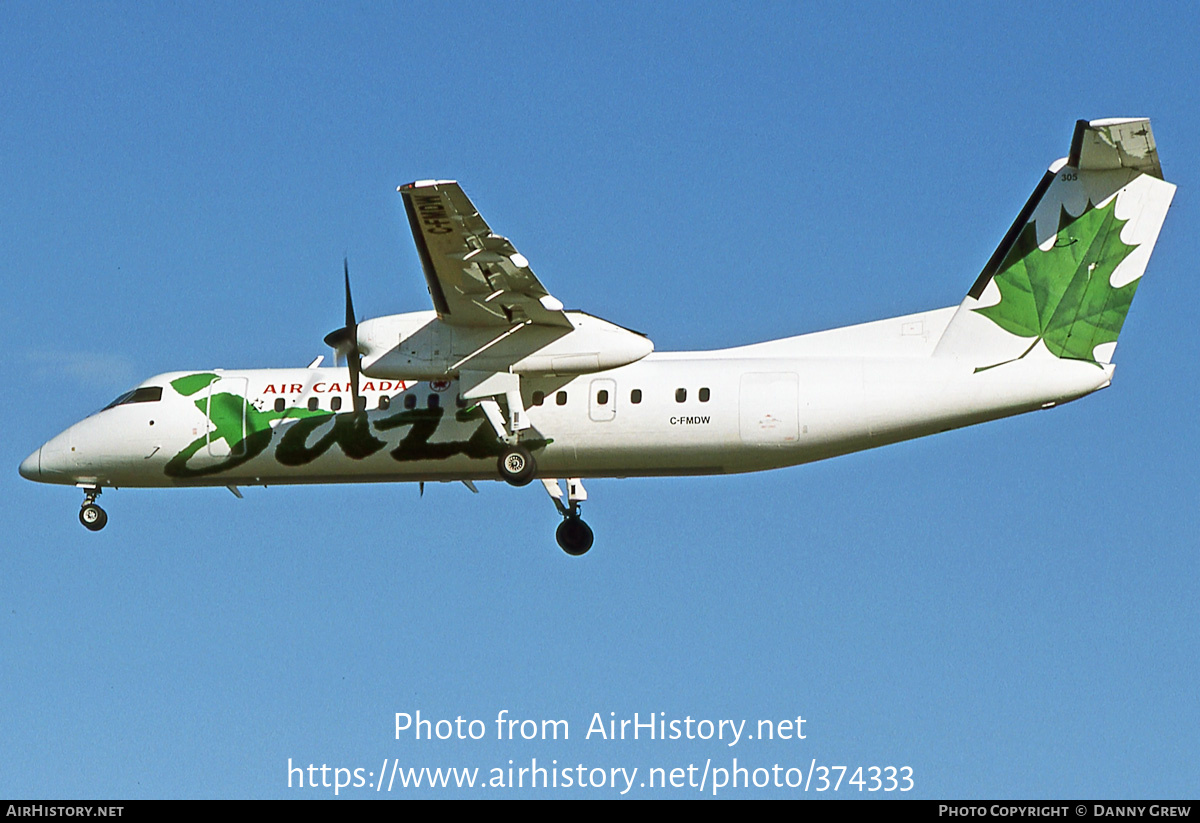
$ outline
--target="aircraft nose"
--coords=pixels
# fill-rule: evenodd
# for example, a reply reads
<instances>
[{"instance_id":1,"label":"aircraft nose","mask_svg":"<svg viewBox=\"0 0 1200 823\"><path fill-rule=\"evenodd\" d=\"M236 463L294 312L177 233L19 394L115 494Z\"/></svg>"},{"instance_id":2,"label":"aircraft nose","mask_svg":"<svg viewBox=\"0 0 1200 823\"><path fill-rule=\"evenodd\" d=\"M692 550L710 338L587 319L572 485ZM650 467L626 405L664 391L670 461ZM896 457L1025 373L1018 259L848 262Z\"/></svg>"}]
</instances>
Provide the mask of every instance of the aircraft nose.
<instances>
[{"instance_id":1,"label":"aircraft nose","mask_svg":"<svg viewBox=\"0 0 1200 823\"><path fill-rule=\"evenodd\" d=\"M36 481L41 479L41 447L20 463L19 471L21 475L27 479Z\"/></svg>"}]
</instances>

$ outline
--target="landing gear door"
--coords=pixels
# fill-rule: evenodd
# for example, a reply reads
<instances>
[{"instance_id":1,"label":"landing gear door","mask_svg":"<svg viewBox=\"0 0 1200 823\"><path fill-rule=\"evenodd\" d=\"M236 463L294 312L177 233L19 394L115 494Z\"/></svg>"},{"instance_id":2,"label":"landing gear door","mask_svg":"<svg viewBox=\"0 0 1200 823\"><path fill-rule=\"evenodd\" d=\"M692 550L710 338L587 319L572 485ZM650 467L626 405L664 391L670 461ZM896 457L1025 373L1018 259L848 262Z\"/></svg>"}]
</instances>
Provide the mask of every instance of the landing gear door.
<instances>
[{"instance_id":1,"label":"landing gear door","mask_svg":"<svg viewBox=\"0 0 1200 823\"><path fill-rule=\"evenodd\" d=\"M245 454L246 415L248 380L244 378L220 378L209 385L206 407L207 425L207 450L210 457L223 458Z\"/></svg>"},{"instance_id":2,"label":"landing gear door","mask_svg":"<svg viewBox=\"0 0 1200 823\"><path fill-rule=\"evenodd\" d=\"M742 442L751 445L782 446L796 442L799 434L798 377L795 373L749 373L742 376L740 387L740 433Z\"/></svg>"},{"instance_id":3,"label":"landing gear door","mask_svg":"<svg viewBox=\"0 0 1200 823\"><path fill-rule=\"evenodd\" d=\"M589 400L589 416L592 421L599 422L606 422L614 419L616 411L616 391L615 380L603 378L591 380Z\"/></svg>"}]
</instances>

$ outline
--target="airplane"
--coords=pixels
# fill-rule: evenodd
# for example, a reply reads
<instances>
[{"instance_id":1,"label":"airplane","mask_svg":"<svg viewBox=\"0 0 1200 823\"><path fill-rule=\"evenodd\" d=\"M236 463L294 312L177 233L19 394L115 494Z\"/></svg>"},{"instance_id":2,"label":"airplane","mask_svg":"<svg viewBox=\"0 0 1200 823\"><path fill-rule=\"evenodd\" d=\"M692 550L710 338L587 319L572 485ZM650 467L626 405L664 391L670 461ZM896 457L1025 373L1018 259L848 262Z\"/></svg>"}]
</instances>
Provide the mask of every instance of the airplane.
<instances>
[{"instance_id":1,"label":"airplane","mask_svg":"<svg viewBox=\"0 0 1200 823\"><path fill-rule=\"evenodd\" d=\"M581 518L585 480L608 477L707 475L767 470L815 461L1061 404L1110 386L1117 338L1177 187L1164 181L1148 118L1077 121L1068 156L1051 165L959 305L722 350L656 353L650 338L581 311L569 311L545 289L510 240L494 233L455 181L422 180L399 187L434 308L356 321L345 261L345 325L324 338L335 352L335 366L287 369L178 371L154 376L43 444L20 464L20 475L35 481L76 486L85 493L78 519L96 532L108 521L95 499L105 487L226 486L239 498L241 485L414 481L460 481L474 492L476 481L501 479L517 487L540 479L561 517L555 539L568 555L584 555L594 544L593 530Z\"/></svg>"}]
</instances>

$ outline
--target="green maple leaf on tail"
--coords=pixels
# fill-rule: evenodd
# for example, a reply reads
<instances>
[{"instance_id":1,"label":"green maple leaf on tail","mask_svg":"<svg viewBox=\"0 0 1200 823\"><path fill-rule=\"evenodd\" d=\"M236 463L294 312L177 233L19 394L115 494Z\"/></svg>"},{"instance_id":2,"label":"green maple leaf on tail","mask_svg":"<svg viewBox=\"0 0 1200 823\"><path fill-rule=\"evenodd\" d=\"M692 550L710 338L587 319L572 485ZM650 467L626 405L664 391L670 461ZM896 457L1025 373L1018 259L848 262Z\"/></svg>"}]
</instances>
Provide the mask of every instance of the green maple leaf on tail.
<instances>
[{"instance_id":1,"label":"green maple leaf on tail","mask_svg":"<svg viewBox=\"0 0 1200 823\"><path fill-rule=\"evenodd\" d=\"M1027 223L1006 256L1000 270L993 278L1001 292L1000 303L975 310L1015 336L1035 338L1022 358L1041 340L1058 357L1096 362L1092 353L1097 345L1116 341L1136 290L1139 278L1117 289L1109 283L1114 269L1137 247L1120 241L1120 231L1128 221L1115 218L1115 198L1104 208L1089 206L1076 218L1062 209L1054 245L1046 252L1038 247L1034 221Z\"/></svg>"}]
</instances>

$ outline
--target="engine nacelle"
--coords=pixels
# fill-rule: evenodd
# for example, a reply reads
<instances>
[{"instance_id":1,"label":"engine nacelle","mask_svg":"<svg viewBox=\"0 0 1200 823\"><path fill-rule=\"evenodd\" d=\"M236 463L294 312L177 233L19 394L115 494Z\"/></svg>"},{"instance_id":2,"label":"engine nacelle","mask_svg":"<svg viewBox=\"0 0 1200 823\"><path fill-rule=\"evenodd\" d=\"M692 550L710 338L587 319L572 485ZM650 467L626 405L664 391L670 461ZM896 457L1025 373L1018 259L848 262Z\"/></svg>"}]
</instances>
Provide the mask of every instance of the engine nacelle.
<instances>
[{"instance_id":1,"label":"engine nacelle","mask_svg":"<svg viewBox=\"0 0 1200 823\"><path fill-rule=\"evenodd\" d=\"M573 329L528 324L497 332L496 327L462 327L443 323L432 310L387 316L366 320L358 324L358 341L364 375L379 378L427 380L453 376L463 369L478 372L508 372L524 375L575 375L607 370L635 362L653 351L653 343L644 336L582 312L566 312Z\"/></svg>"}]
</instances>

